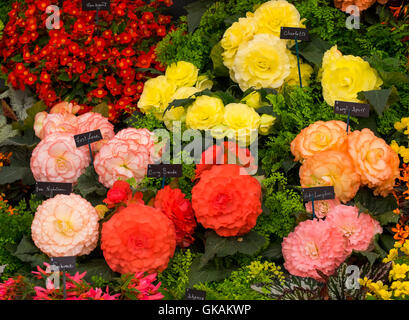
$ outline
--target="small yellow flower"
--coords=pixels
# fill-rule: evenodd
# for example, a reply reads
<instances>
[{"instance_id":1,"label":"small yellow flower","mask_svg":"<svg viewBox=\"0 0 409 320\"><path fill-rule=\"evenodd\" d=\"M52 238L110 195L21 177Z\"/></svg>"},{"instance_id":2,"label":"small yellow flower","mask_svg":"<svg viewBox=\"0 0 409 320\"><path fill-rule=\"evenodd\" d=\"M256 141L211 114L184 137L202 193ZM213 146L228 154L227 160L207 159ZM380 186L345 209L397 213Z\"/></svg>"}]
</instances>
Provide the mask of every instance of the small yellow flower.
<instances>
[{"instance_id":1,"label":"small yellow flower","mask_svg":"<svg viewBox=\"0 0 409 320\"><path fill-rule=\"evenodd\" d=\"M260 119L260 123L259 132L261 135L266 135L270 133L271 133L273 126L277 118L267 114L262 114Z\"/></svg>"},{"instance_id":2,"label":"small yellow flower","mask_svg":"<svg viewBox=\"0 0 409 320\"><path fill-rule=\"evenodd\" d=\"M174 63L167 67L165 74L167 80L173 83L178 87L190 87L195 85L197 81L198 75L198 68L189 62L183 61L179 61L176 63Z\"/></svg>"},{"instance_id":3,"label":"small yellow flower","mask_svg":"<svg viewBox=\"0 0 409 320\"><path fill-rule=\"evenodd\" d=\"M103 205L97 205L95 208L101 220L102 219L103 219L105 215L109 210L107 206Z\"/></svg>"},{"instance_id":4,"label":"small yellow flower","mask_svg":"<svg viewBox=\"0 0 409 320\"><path fill-rule=\"evenodd\" d=\"M259 129L260 123L260 116L254 109L250 107L245 104L235 103L230 104L226 105L224 115L224 125L225 125L235 132L235 135L239 143L240 144L249 145L256 137L255 131L256 133Z\"/></svg>"},{"instance_id":5,"label":"small yellow flower","mask_svg":"<svg viewBox=\"0 0 409 320\"><path fill-rule=\"evenodd\" d=\"M186 116L186 124L188 128L203 130L211 129L215 126L220 124L223 122L224 108L223 102L220 98L207 96L199 96L188 108Z\"/></svg>"},{"instance_id":6,"label":"small yellow flower","mask_svg":"<svg viewBox=\"0 0 409 320\"><path fill-rule=\"evenodd\" d=\"M397 153L399 152L399 148L400 148L396 141L394 140L393 139L390 145L393 150Z\"/></svg>"},{"instance_id":7,"label":"small yellow flower","mask_svg":"<svg viewBox=\"0 0 409 320\"><path fill-rule=\"evenodd\" d=\"M391 261L392 261L398 257L398 250L396 248L392 248L389 252L388 256L387 257L383 259L383 263L387 263Z\"/></svg>"},{"instance_id":8,"label":"small yellow flower","mask_svg":"<svg viewBox=\"0 0 409 320\"><path fill-rule=\"evenodd\" d=\"M251 107L255 109L259 108L265 105L267 105L267 103L263 103L261 95L258 91L253 91L241 100L241 103L244 103Z\"/></svg>"},{"instance_id":9,"label":"small yellow flower","mask_svg":"<svg viewBox=\"0 0 409 320\"><path fill-rule=\"evenodd\" d=\"M152 112L160 120L162 120L164 110L165 110L169 103L176 90L176 85L168 80L165 76L160 76L147 80L145 83L143 92L138 103L138 107L142 112L147 113Z\"/></svg>"},{"instance_id":10,"label":"small yellow flower","mask_svg":"<svg viewBox=\"0 0 409 320\"><path fill-rule=\"evenodd\" d=\"M202 75L198 77L195 87L200 91L206 90L206 89L210 90L213 86L213 81L209 79L206 75Z\"/></svg>"}]
</instances>

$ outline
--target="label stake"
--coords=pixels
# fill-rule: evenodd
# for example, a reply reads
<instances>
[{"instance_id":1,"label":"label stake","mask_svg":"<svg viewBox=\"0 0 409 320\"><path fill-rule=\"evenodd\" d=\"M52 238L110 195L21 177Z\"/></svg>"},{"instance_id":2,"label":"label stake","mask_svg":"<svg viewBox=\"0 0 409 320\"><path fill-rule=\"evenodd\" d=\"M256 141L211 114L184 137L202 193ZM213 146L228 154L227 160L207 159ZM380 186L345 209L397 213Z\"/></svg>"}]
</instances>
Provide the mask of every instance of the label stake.
<instances>
[{"instance_id":1,"label":"label stake","mask_svg":"<svg viewBox=\"0 0 409 320\"><path fill-rule=\"evenodd\" d=\"M351 109L349 109L348 112L347 122L347 126L346 131L348 136L349 130L349 125L350 119Z\"/></svg>"},{"instance_id":2,"label":"label stake","mask_svg":"<svg viewBox=\"0 0 409 320\"><path fill-rule=\"evenodd\" d=\"M315 210L314 199L314 195L312 195L312 218L315 219Z\"/></svg>"},{"instance_id":3,"label":"label stake","mask_svg":"<svg viewBox=\"0 0 409 320\"><path fill-rule=\"evenodd\" d=\"M299 52L298 41L296 37L295 42L296 52L297 58L298 72L299 76L300 88L302 88L302 79L301 75L300 64Z\"/></svg>"}]
</instances>

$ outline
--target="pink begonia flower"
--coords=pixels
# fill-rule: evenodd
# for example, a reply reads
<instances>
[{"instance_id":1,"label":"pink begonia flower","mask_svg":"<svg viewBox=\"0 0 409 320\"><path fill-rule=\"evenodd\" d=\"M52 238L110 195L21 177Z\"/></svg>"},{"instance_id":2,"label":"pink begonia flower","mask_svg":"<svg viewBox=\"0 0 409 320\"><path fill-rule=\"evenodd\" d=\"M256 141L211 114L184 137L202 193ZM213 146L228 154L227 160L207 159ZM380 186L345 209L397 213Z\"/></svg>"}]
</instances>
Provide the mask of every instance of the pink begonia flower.
<instances>
[{"instance_id":1,"label":"pink begonia flower","mask_svg":"<svg viewBox=\"0 0 409 320\"><path fill-rule=\"evenodd\" d=\"M120 131L116 134L115 138L125 140L133 140L139 144L144 146L150 151L151 155L151 161L154 162L157 160L159 160L162 154L162 146L158 144L155 144L156 140L154 134L147 129L143 128L138 129L132 128L128 128Z\"/></svg>"},{"instance_id":2,"label":"pink begonia flower","mask_svg":"<svg viewBox=\"0 0 409 320\"><path fill-rule=\"evenodd\" d=\"M86 255L92 252L97 245L99 234L99 216L96 210L87 200L76 194L65 195L59 194L53 198L46 200L38 207L31 226L32 238L36 246L43 252L49 256L55 257L68 256L77 256Z\"/></svg>"},{"instance_id":3,"label":"pink begonia flower","mask_svg":"<svg viewBox=\"0 0 409 320\"><path fill-rule=\"evenodd\" d=\"M89 153L86 147L77 148L72 134L66 133L57 133L48 136L39 143L33 151L30 164L31 170L36 181L47 182L76 183L80 176L90 164L90 158Z\"/></svg>"},{"instance_id":4,"label":"pink begonia flower","mask_svg":"<svg viewBox=\"0 0 409 320\"><path fill-rule=\"evenodd\" d=\"M328 276L332 275L340 264L345 260L348 255L346 248L347 241L339 230L325 220L314 219L301 222L288 236L283 239L282 246L282 251L285 262L284 266L292 275L304 277L310 277L322 282L323 280L316 271L316 268Z\"/></svg>"},{"instance_id":5,"label":"pink begonia flower","mask_svg":"<svg viewBox=\"0 0 409 320\"><path fill-rule=\"evenodd\" d=\"M53 106L50 111L50 114L58 113L62 114L67 113L76 114L81 108L82 107L78 105L74 102L75 103L71 103L64 101Z\"/></svg>"},{"instance_id":6,"label":"pink begonia flower","mask_svg":"<svg viewBox=\"0 0 409 320\"><path fill-rule=\"evenodd\" d=\"M115 136L114 127L109 121L108 118L103 117L100 113L89 112L82 115L77 118L78 119L79 133L84 133L100 129L103 139L103 140L98 141L91 144L92 150L94 152L98 152L101 148L106 143Z\"/></svg>"},{"instance_id":7,"label":"pink begonia flower","mask_svg":"<svg viewBox=\"0 0 409 320\"><path fill-rule=\"evenodd\" d=\"M148 164L151 163L150 151L144 146L131 139L125 140L114 137L108 143L103 146L95 158L94 165L96 173L99 175L99 182L108 188L112 188L114 182L120 179L125 180L134 178L138 184L146 175Z\"/></svg>"},{"instance_id":8,"label":"pink begonia flower","mask_svg":"<svg viewBox=\"0 0 409 320\"><path fill-rule=\"evenodd\" d=\"M328 212L326 220L332 225L338 228L339 231L342 232L347 241L347 250L350 254L353 250L362 251L367 250L371 243L376 233L382 233L382 228L379 223L368 214L359 212L358 208L353 206L339 205Z\"/></svg>"},{"instance_id":9,"label":"pink begonia flower","mask_svg":"<svg viewBox=\"0 0 409 320\"><path fill-rule=\"evenodd\" d=\"M339 200L336 197L335 199L327 200L322 200L314 201L315 216L320 219L322 219L326 217L329 211L339 204L341 204ZM307 212L312 213L312 201L310 201L305 204L305 205Z\"/></svg>"},{"instance_id":10,"label":"pink begonia flower","mask_svg":"<svg viewBox=\"0 0 409 320\"><path fill-rule=\"evenodd\" d=\"M73 135L78 134L79 132L78 120L76 116L69 113L62 114L56 113L58 114L48 114L43 121L43 126L42 130L43 138L45 138L49 135L56 133L69 133Z\"/></svg>"},{"instance_id":11,"label":"pink begonia flower","mask_svg":"<svg viewBox=\"0 0 409 320\"><path fill-rule=\"evenodd\" d=\"M36 114L34 120L34 127L35 135L41 139L41 141L44 137L44 131L43 129L44 125L44 121L48 115L48 113L44 111Z\"/></svg>"}]
</instances>

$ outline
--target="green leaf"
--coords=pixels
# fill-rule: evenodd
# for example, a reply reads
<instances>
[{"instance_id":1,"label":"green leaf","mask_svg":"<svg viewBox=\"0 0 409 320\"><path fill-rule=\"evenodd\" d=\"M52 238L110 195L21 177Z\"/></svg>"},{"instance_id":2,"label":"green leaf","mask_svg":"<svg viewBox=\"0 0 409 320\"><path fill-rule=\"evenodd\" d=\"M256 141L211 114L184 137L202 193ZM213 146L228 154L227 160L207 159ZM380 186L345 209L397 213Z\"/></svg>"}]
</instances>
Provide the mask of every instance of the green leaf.
<instances>
[{"instance_id":1,"label":"green leaf","mask_svg":"<svg viewBox=\"0 0 409 320\"><path fill-rule=\"evenodd\" d=\"M163 75L163 72L153 68L136 68L136 72L146 73L147 72L154 74Z\"/></svg>"},{"instance_id":2,"label":"green leaf","mask_svg":"<svg viewBox=\"0 0 409 320\"><path fill-rule=\"evenodd\" d=\"M176 99L170 102L166 108L163 114L164 116L165 114L165 113L173 108L179 107L181 106L185 107L190 104L196 100L195 98L187 98L185 99Z\"/></svg>"},{"instance_id":3,"label":"green leaf","mask_svg":"<svg viewBox=\"0 0 409 320\"><path fill-rule=\"evenodd\" d=\"M374 196L372 190L366 187L362 187L357 193L354 199L355 205L360 208L362 212L369 213L375 216L387 213L392 211L397 208L397 204L396 200L392 194L384 198L380 196Z\"/></svg>"},{"instance_id":4,"label":"green leaf","mask_svg":"<svg viewBox=\"0 0 409 320\"><path fill-rule=\"evenodd\" d=\"M89 166L84 173L79 177L77 185L75 187L75 191L80 193L84 198L86 197L90 202L94 204L98 203L98 198L102 197L101 201L106 194L107 190L98 180L98 175L97 175L93 166ZM94 198L89 198L90 195L94 195Z\"/></svg>"},{"instance_id":5,"label":"green leaf","mask_svg":"<svg viewBox=\"0 0 409 320\"><path fill-rule=\"evenodd\" d=\"M237 253L252 255L259 251L264 245L266 240L265 238L254 231L252 231L245 235L241 237L221 237L217 235L214 231L208 231L205 246L205 253L201 259L201 266L204 266L207 262L216 257L223 257L233 255Z\"/></svg>"},{"instance_id":6,"label":"green leaf","mask_svg":"<svg viewBox=\"0 0 409 320\"><path fill-rule=\"evenodd\" d=\"M218 42L212 49L210 55L210 57L213 63L213 73L215 77L229 77L229 71L227 67L223 64L223 59L222 54L224 50L222 46L221 47L221 42Z\"/></svg>"},{"instance_id":7,"label":"green leaf","mask_svg":"<svg viewBox=\"0 0 409 320\"><path fill-rule=\"evenodd\" d=\"M188 30L192 34L200 24L201 19L203 15L206 11L214 2L214 0L200 0L195 2L191 3L184 7L185 8L187 12L187 16Z\"/></svg>"},{"instance_id":8,"label":"green leaf","mask_svg":"<svg viewBox=\"0 0 409 320\"><path fill-rule=\"evenodd\" d=\"M12 183L21 179L24 184L31 185L35 183L35 181L30 168L30 153L27 149L19 148L13 148L13 154L10 160L11 165L7 166L1 167L0 172L0 184L5 184Z\"/></svg>"},{"instance_id":9,"label":"green leaf","mask_svg":"<svg viewBox=\"0 0 409 320\"><path fill-rule=\"evenodd\" d=\"M11 254L24 262L30 263L32 267L43 266L43 262L48 262L49 258L38 249L34 244L31 238L24 235L17 247L15 252Z\"/></svg>"},{"instance_id":10,"label":"green leaf","mask_svg":"<svg viewBox=\"0 0 409 320\"><path fill-rule=\"evenodd\" d=\"M389 252L393 247L394 249L395 240L392 235L388 234L383 234L379 235L379 245L387 252ZM396 214L395 216L397 216Z\"/></svg>"},{"instance_id":11,"label":"green leaf","mask_svg":"<svg viewBox=\"0 0 409 320\"><path fill-rule=\"evenodd\" d=\"M188 286L191 287L195 284L199 283L203 283L222 280L229 276L233 269L219 269L211 266L201 267L201 263L200 258L196 258L193 262L190 269L189 276L189 282Z\"/></svg>"},{"instance_id":12,"label":"green leaf","mask_svg":"<svg viewBox=\"0 0 409 320\"><path fill-rule=\"evenodd\" d=\"M36 102L33 106L28 109L27 110L27 117L24 121L24 126L21 128L22 130L33 129L34 124L34 120L37 113L44 111L48 108L47 107L43 101Z\"/></svg>"},{"instance_id":13,"label":"green leaf","mask_svg":"<svg viewBox=\"0 0 409 320\"><path fill-rule=\"evenodd\" d=\"M215 96L219 98L223 101L224 105L225 105L236 102L236 99L230 94L226 92L220 91L216 91L218 92L213 93L213 96Z\"/></svg>"},{"instance_id":14,"label":"green leaf","mask_svg":"<svg viewBox=\"0 0 409 320\"><path fill-rule=\"evenodd\" d=\"M85 280L90 282L93 276L97 276L102 277L105 281L110 281L114 278L116 274L111 270L104 259L94 259L83 263L78 263L77 267L77 271L81 273L86 272L87 272L85 276Z\"/></svg>"},{"instance_id":15,"label":"green leaf","mask_svg":"<svg viewBox=\"0 0 409 320\"><path fill-rule=\"evenodd\" d=\"M92 112L98 113L107 118L109 117L109 113L108 104L105 102L103 102L99 104L92 109Z\"/></svg>"},{"instance_id":16,"label":"green leaf","mask_svg":"<svg viewBox=\"0 0 409 320\"><path fill-rule=\"evenodd\" d=\"M300 46L300 55L304 58L310 63L312 63L318 66L321 66L324 53L331 48L331 44L323 40L316 37L312 37L310 42L302 42Z\"/></svg>"},{"instance_id":17,"label":"green leaf","mask_svg":"<svg viewBox=\"0 0 409 320\"><path fill-rule=\"evenodd\" d=\"M396 224L399 220L399 215L396 214L391 211L384 213L376 216L376 219L380 222L381 226L388 225L386 224L392 223Z\"/></svg>"},{"instance_id":18,"label":"green leaf","mask_svg":"<svg viewBox=\"0 0 409 320\"><path fill-rule=\"evenodd\" d=\"M274 115L275 117L276 113L275 114L274 110L272 106L262 106L264 107L260 107L254 110L256 111L256 112L261 115L262 114Z\"/></svg>"},{"instance_id":19,"label":"green leaf","mask_svg":"<svg viewBox=\"0 0 409 320\"><path fill-rule=\"evenodd\" d=\"M376 260L376 259L380 257L381 256L377 253L370 251L357 251L353 250L353 253L364 256L366 258L367 258L370 264L370 266L372 266Z\"/></svg>"},{"instance_id":20,"label":"green leaf","mask_svg":"<svg viewBox=\"0 0 409 320\"><path fill-rule=\"evenodd\" d=\"M382 116L383 112L389 107L388 102L390 96L392 92L392 88L388 88L388 89L375 90L369 91L363 91L363 94L368 101L374 108L378 115L378 116Z\"/></svg>"},{"instance_id":21,"label":"green leaf","mask_svg":"<svg viewBox=\"0 0 409 320\"><path fill-rule=\"evenodd\" d=\"M60 73L58 77L59 80L67 82L72 80L70 79L68 74L64 72L62 73Z\"/></svg>"},{"instance_id":22,"label":"green leaf","mask_svg":"<svg viewBox=\"0 0 409 320\"><path fill-rule=\"evenodd\" d=\"M271 243L267 249L263 254L263 256L264 256L271 259L277 260L281 258L282 258L282 251L281 242L273 242L275 243Z\"/></svg>"}]
</instances>

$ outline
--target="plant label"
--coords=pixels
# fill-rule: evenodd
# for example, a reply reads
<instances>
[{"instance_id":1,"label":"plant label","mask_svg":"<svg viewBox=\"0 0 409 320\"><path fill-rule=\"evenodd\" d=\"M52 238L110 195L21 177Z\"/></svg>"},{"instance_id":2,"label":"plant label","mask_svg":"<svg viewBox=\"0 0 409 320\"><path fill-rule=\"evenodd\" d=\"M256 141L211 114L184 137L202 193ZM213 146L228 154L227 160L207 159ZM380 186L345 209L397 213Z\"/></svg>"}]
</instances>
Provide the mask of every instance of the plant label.
<instances>
[{"instance_id":1,"label":"plant label","mask_svg":"<svg viewBox=\"0 0 409 320\"><path fill-rule=\"evenodd\" d=\"M335 194L334 187L332 186L325 186L323 187L302 188L303 192L303 196L304 202L308 202L314 200L314 201L325 200L335 199Z\"/></svg>"},{"instance_id":2,"label":"plant label","mask_svg":"<svg viewBox=\"0 0 409 320\"><path fill-rule=\"evenodd\" d=\"M206 296L206 292L204 291L186 288L185 300L205 300Z\"/></svg>"},{"instance_id":3,"label":"plant label","mask_svg":"<svg viewBox=\"0 0 409 320\"><path fill-rule=\"evenodd\" d=\"M64 183L44 182L36 182L36 192L37 194L41 194L50 197L52 197L58 194L64 194L68 195L72 193L72 184L70 183Z\"/></svg>"},{"instance_id":4,"label":"plant label","mask_svg":"<svg viewBox=\"0 0 409 320\"><path fill-rule=\"evenodd\" d=\"M147 176L150 177L158 178L165 177L181 177L183 176L182 171L182 165L180 164L150 164L148 165L148 169Z\"/></svg>"},{"instance_id":5,"label":"plant label","mask_svg":"<svg viewBox=\"0 0 409 320\"><path fill-rule=\"evenodd\" d=\"M281 39L285 39L300 40L309 41L309 34L308 29L304 28L286 27L281 27L280 33L280 37Z\"/></svg>"},{"instance_id":6,"label":"plant label","mask_svg":"<svg viewBox=\"0 0 409 320\"><path fill-rule=\"evenodd\" d=\"M59 268L60 271L64 271L67 272L75 270L76 266L76 256L67 256L65 257L50 257L51 265L53 265Z\"/></svg>"},{"instance_id":7,"label":"plant label","mask_svg":"<svg viewBox=\"0 0 409 320\"><path fill-rule=\"evenodd\" d=\"M96 130L80 134L74 136L75 141L77 148L95 142L99 141L103 139L101 131L99 130L100 129Z\"/></svg>"},{"instance_id":8,"label":"plant label","mask_svg":"<svg viewBox=\"0 0 409 320\"><path fill-rule=\"evenodd\" d=\"M336 100L334 106L334 111L337 115L338 114L348 115L348 112L351 116L362 117L369 117L370 113L370 105L366 104L351 102L340 101Z\"/></svg>"},{"instance_id":9,"label":"plant label","mask_svg":"<svg viewBox=\"0 0 409 320\"><path fill-rule=\"evenodd\" d=\"M97 11L95 10L102 11L110 11L110 0L82 0L82 10L85 11Z\"/></svg>"}]
</instances>

